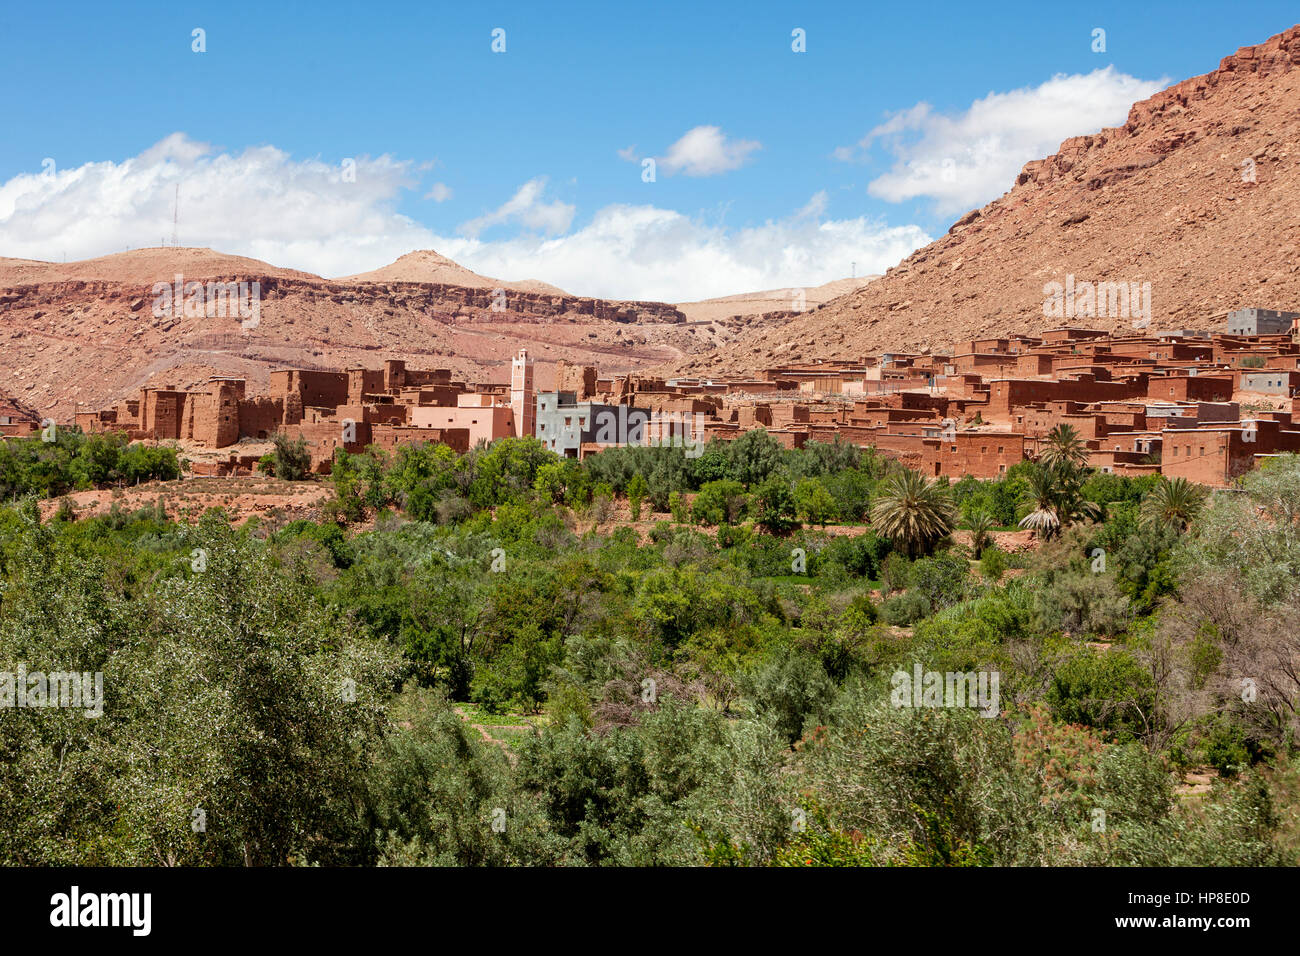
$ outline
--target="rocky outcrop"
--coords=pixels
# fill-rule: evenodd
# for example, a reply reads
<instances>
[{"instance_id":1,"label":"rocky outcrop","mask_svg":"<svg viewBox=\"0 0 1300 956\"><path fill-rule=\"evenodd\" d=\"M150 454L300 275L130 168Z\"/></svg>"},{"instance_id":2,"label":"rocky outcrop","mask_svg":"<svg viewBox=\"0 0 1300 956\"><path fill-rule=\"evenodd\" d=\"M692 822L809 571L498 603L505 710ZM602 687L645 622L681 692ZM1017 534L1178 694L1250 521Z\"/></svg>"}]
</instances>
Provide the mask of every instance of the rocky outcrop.
<instances>
[{"instance_id":1,"label":"rocky outcrop","mask_svg":"<svg viewBox=\"0 0 1300 956\"><path fill-rule=\"evenodd\" d=\"M850 359L889 350L909 351L982 337L1037 332L1063 322L1044 317L1044 284L1072 275L1091 281L1151 282L1153 311L1149 329L1210 328L1230 309L1246 306L1300 309L1300 179L1300 32L1300 25L1224 58L1216 71L1180 82L1132 106L1124 125L1066 139L1054 154L1025 164L1006 195L960 217L942 238L917 251L876 281L779 327L745 334L725 349L677 362L671 370L680 373L753 371L794 350L829 358ZM1129 328L1131 316L1082 317L1075 322L1109 330Z\"/></svg>"}]
</instances>

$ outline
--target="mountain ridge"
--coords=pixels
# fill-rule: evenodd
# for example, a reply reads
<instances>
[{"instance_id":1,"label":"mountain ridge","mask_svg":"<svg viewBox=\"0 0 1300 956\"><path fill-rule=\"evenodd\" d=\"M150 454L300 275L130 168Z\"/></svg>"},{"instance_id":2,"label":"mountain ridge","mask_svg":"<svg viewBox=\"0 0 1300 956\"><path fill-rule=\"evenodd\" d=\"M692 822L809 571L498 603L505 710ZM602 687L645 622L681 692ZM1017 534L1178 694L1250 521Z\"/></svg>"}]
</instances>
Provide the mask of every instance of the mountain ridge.
<instances>
[{"instance_id":1,"label":"mountain ridge","mask_svg":"<svg viewBox=\"0 0 1300 956\"><path fill-rule=\"evenodd\" d=\"M751 372L769 365L812 358L853 359L882 350L927 351L975 338L1035 333L1065 323L1044 314L1045 286L1074 276L1089 281L1151 282L1154 293L1150 329L1207 328L1209 320L1231 309L1250 305L1285 309L1300 306L1300 264L1290 258L1300 242L1300 111L1300 25L1238 50L1209 73L1181 81L1131 106L1126 125L1066 139L1054 155L1027 162L1006 194L958 218L944 236L913 254L870 284L759 335L743 334L726 348L673 364L675 373ZM1131 324L1133 316L1084 316L1075 323L1114 331Z\"/></svg>"}]
</instances>

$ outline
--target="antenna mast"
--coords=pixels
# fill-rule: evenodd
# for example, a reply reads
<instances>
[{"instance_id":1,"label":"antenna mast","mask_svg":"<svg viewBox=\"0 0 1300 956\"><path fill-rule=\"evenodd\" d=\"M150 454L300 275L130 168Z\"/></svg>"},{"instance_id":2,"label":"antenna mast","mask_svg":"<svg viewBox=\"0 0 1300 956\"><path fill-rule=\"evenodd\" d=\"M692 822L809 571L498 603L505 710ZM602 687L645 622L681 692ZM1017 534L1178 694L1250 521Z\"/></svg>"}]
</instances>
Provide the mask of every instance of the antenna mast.
<instances>
[{"instance_id":1,"label":"antenna mast","mask_svg":"<svg viewBox=\"0 0 1300 956\"><path fill-rule=\"evenodd\" d=\"M179 194L179 183L175 187L174 203L173 230L171 242L173 247L178 246L178 216Z\"/></svg>"}]
</instances>

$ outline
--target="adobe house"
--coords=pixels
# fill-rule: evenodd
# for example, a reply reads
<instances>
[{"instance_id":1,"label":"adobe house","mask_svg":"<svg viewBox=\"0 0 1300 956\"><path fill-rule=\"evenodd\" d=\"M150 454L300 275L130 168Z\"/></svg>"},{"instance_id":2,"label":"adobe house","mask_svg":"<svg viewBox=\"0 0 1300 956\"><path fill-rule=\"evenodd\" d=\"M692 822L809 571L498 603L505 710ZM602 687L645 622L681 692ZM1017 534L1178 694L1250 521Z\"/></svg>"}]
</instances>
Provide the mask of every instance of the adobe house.
<instances>
[{"instance_id":1,"label":"adobe house","mask_svg":"<svg viewBox=\"0 0 1300 956\"><path fill-rule=\"evenodd\" d=\"M1147 382L1146 397L1150 399L1162 399L1176 401L1190 401L1225 402L1232 400L1234 380L1230 374L1220 374L1194 375L1184 374L1150 378Z\"/></svg>"},{"instance_id":2,"label":"adobe house","mask_svg":"<svg viewBox=\"0 0 1300 956\"><path fill-rule=\"evenodd\" d=\"M1008 431L970 431L922 439L922 473L934 477L944 476L957 477L968 475L984 479L994 479L1005 473L1012 466L1025 459L1023 435Z\"/></svg>"}]
</instances>

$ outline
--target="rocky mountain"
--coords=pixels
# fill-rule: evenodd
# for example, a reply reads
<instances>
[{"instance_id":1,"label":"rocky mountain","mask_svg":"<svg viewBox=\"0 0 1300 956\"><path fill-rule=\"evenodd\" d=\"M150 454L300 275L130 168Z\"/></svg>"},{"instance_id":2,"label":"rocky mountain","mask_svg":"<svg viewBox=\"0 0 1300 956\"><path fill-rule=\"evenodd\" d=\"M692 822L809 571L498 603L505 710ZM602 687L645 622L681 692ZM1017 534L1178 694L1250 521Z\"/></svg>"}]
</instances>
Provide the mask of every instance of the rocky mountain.
<instances>
[{"instance_id":1,"label":"rocky mountain","mask_svg":"<svg viewBox=\"0 0 1300 956\"><path fill-rule=\"evenodd\" d=\"M1132 106L1125 125L1066 140L1055 155L1028 163L1004 196L959 218L944 237L916 252L876 281L780 325L746 333L725 348L674 364L678 372L754 370L772 364L816 357L852 358L885 350L938 350L960 341L1076 325L1116 330L1149 318L1148 329L1221 328L1226 311L1249 305L1300 311L1300 74L1299 26L1224 58L1215 71L1178 83ZM1079 299L1071 315L1051 284L1120 283L1150 297L1150 315L1124 315L1122 298L1106 295L1102 314L1089 315Z\"/></svg>"},{"instance_id":2,"label":"rocky mountain","mask_svg":"<svg viewBox=\"0 0 1300 956\"><path fill-rule=\"evenodd\" d=\"M166 247L131 251L82 262L54 263L0 258L0 390L59 420L68 420L77 406L100 407L147 384L199 385L212 375L247 377L253 392L265 385L271 368L286 366L338 368L401 357L416 368L448 368L474 381L506 381L511 357L524 347L538 360L538 384L549 385L555 360L596 365L607 371L626 371L677 360L721 341L715 329L686 325L684 313L666 303L613 301L572 296L538 282L499 286L472 273L433 253L416 253L370 275L335 281L211 250ZM192 309L185 306L187 284L230 283L233 295ZM242 284L248 306L256 283L259 302L256 318L241 314L234 299ZM180 297L171 290L181 275Z\"/></svg>"}]
</instances>

